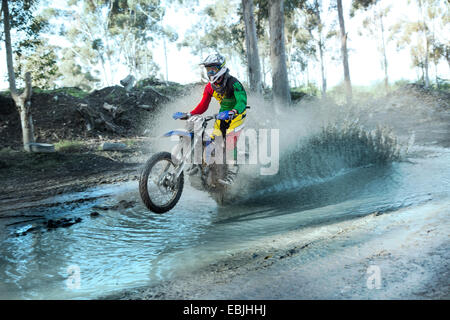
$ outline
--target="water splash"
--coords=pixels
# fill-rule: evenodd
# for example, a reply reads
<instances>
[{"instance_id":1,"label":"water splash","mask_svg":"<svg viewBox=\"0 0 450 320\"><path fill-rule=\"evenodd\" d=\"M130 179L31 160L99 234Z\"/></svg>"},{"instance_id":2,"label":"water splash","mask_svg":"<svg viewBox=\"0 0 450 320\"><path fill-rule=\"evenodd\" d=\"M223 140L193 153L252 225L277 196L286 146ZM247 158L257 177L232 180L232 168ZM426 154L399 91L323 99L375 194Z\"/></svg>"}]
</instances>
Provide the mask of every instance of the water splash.
<instances>
[{"instance_id":1,"label":"water splash","mask_svg":"<svg viewBox=\"0 0 450 320\"><path fill-rule=\"evenodd\" d=\"M279 151L279 170L277 174L270 176L261 176L260 171L262 165L242 165L239 177L234 186L229 190L228 198L234 200L238 197L247 197L251 194L257 195L305 186L320 182L345 173L352 169L370 165L383 164L399 160L403 151L401 146L390 128L378 126L374 129L367 128L356 118L360 110L355 106L341 106L326 100L311 100L294 105L275 108L270 101L266 100L259 96L249 94L248 103L251 107L247 112L246 128L255 130L264 129L274 129L279 130L280 138ZM171 119L171 114L176 111L189 112L201 97L201 88L197 88L181 99L176 100L161 109L156 116L158 126L153 125L152 135L157 136L165 132L184 125ZM175 143L164 141L155 142L155 151L164 150L170 150L170 145ZM219 105L213 99L206 114L218 113Z\"/></svg>"}]
</instances>

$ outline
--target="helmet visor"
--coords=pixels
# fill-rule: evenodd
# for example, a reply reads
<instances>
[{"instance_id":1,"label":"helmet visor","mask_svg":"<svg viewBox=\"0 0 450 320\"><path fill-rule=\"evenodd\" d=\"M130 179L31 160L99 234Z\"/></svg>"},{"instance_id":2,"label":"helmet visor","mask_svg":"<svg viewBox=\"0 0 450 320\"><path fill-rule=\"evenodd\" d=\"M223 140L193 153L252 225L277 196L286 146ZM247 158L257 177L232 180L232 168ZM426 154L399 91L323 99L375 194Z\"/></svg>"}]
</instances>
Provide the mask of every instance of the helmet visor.
<instances>
[{"instance_id":1,"label":"helmet visor","mask_svg":"<svg viewBox=\"0 0 450 320\"><path fill-rule=\"evenodd\" d=\"M219 71L221 69L217 66L208 66L207 68L206 66L207 75L210 79L216 75Z\"/></svg>"}]
</instances>

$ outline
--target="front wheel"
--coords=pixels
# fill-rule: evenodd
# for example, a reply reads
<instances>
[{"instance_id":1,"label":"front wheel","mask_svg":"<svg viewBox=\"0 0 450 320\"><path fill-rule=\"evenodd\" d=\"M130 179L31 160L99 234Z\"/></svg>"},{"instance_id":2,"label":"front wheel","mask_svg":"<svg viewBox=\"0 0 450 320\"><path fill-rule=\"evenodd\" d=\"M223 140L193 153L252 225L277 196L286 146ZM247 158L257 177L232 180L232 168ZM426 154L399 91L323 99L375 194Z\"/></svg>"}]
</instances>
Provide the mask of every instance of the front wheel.
<instances>
[{"instance_id":1,"label":"front wheel","mask_svg":"<svg viewBox=\"0 0 450 320\"><path fill-rule=\"evenodd\" d=\"M152 156L147 162L140 176L139 187L141 198L148 209L159 214L164 213L172 209L180 199L184 183L183 171L176 179L176 167L169 152L161 152Z\"/></svg>"}]
</instances>

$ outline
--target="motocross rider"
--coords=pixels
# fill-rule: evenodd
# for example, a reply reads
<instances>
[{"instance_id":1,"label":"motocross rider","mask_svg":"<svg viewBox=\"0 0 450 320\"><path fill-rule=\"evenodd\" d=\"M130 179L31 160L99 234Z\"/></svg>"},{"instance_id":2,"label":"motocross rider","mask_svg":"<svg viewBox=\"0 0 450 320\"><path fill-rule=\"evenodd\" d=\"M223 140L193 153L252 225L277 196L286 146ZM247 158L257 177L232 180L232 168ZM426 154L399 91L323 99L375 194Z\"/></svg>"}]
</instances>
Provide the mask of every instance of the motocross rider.
<instances>
[{"instance_id":1,"label":"motocross rider","mask_svg":"<svg viewBox=\"0 0 450 320\"><path fill-rule=\"evenodd\" d=\"M226 62L225 58L221 55L217 53L209 55L201 64L206 68L207 75L210 81L205 87L202 100L191 112L187 113L178 112L173 115L173 119L187 118L193 115L203 114L208 109L212 96L220 103L220 110L214 125L214 129L211 136L213 140L219 136L226 137L226 148L227 152L233 152L235 161L237 158L237 140L244 125L246 114L247 96L242 84L234 77L229 74L229 69L225 66ZM238 166L235 162L227 165L226 173L224 178L217 181L225 185L231 185L238 172ZM198 167L191 167L189 174L193 174L197 171Z\"/></svg>"}]
</instances>

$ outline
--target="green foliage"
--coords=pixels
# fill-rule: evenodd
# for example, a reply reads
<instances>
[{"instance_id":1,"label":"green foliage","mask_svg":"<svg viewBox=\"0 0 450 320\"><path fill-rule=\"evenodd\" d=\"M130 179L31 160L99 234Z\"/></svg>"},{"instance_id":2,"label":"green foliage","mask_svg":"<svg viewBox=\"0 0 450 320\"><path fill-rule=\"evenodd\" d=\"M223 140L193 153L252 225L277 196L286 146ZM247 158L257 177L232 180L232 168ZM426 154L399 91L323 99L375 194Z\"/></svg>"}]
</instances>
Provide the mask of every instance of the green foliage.
<instances>
[{"instance_id":1,"label":"green foliage","mask_svg":"<svg viewBox=\"0 0 450 320\"><path fill-rule=\"evenodd\" d=\"M96 87L100 84L98 80L99 76L103 81L102 85L112 85L111 75L115 73L119 64L125 64L131 73L138 79L152 74L156 74L158 67L153 61L152 53L148 45L157 37L166 37L170 42L178 39L175 31L169 28L163 28L160 23L164 13L164 9L159 0L99 0L95 1L69 0L67 8L61 12L54 12L55 16L63 16L72 21L69 28L61 30L60 35L65 36L73 45L68 49L72 52L69 57L64 57L66 61L66 74L70 70L77 75L79 81L83 77L90 78L88 87Z\"/></svg>"},{"instance_id":2,"label":"green foliage","mask_svg":"<svg viewBox=\"0 0 450 320\"><path fill-rule=\"evenodd\" d=\"M350 12L350 16L353 17L354 17L358 10L366 10L380 1L378 0L353 0L352 2L352 6Z\"/></svg>"},{"instance_id":3,"label":"green foliage","mask_svg":"<svg viewBox=\"0 0 450 320\"><path fill-rule=\"evenodd\" d=\"M59 71L61 74L61 82L62 86L69 87L78 87L86 91L90 91L97 86L101 82L95 69L91 71L88 67L89 65L87 62L87 67L83 62L87 61L78 56L71 48L66 48L61 51L62 53L62 57L59 64ZM80 66L84 64L84 68Z\"/></svg>"},{"instance_id":4,"label":"green foliage","mask_svg":"<svg viewBox=\"0 0 450 320\"><path fill-rule=\"evenodd\" d=\"M309 83L309 84L299 87L291 88L291 95L294 99L292 100L297 100L294 98L301 98L305 95L312 96L318 96L320 91L318 87L313 83Z\"/></svg>"},{"instance_id":5,"label":"green foliage","mask_svg":"<svg viewBox=\"0 0 450 320\"><path fill-rule=\"evenodd\" d=\"M210 53L218 51L228 57L237 54L241 59L241 61L245 61L245 29L242 17L242 8L229 0L221 1L217 0L212 4L207 6L201 14L205 16L203 20L196 24L189 30L185 36L185 40L179 44L179 47L187 47L191 48L192 52L204 56ZM236 13L239 19L235 19Z\"/></svg>"},{"instance_id":6,"label":"green foliage","mask_svg":"<svg viewBox=\"0 0 450 320\"><path fill-rule=\"evenodd\" d=\"M8 5L10 18L10 26L14 33L12 44L13 53L20 56L29 54L35 51L36 47L40 46L40 36L42 32L48 30L49 26L48 21L45 17L37 15L36 13L39 2L39 0L18 0L16 1L8 1ZM4 40L4 33L0 32L0 40ZM0 22L4 22L1 19Z\"/></svg>"},{"instance_id":7,"label":"green foliage","mask_svg":"<svg viewBox=\"0 0 450 320\"><path fill-rule=\"evenodd\" d=\"M39 40L36 44L36 46L33 51L28 55L24 56L17 54L15 55L16 63L16 73L19 79L23 79L26 71L31 73L33 87L34 86L44 89L48 89L56 87L55 81L61 76L57 64L56 47L48 45L47 40Z\"/></svg>"},{"instance_id":8,"label":"green foliage","mask_svg":"<svg viewBox=\"0 0 450 320\"><path fill-rule=\"evenodd\" d=\"M64 87L56 89L48 90L38 88L34 87L33 89L33 93L45 93L55 95L62 93L68 95L70 95L74 97L82 99L89 95L89 92L87 92L79 88L75 87Z\"/></svg>"},{"instance_id":9,"label":"green foliage","mask_svg":"<svg viewBox=\"0 0 450 320\"><path fill-rule=\"evenodd\" d=\"M62 140L55 144L55 150L61 152L68 152L66 153L73 152L77 152L81 151L86 148L85 144L83 142L74 140Z\"/></svg>"},{"instance_id":10,"label":"green foliage","mask_svg":"<svg viewBox=\"0 0 450 320\"><path fill-rule=\"evenodd\" d=\"M395 38L398 50L409 47L412 61L412 66L418 68L422 71L421 81L427 83L430 79L426 79L430 62L437 63L442 59L448 58L448 53L449 47L445 32L439 31L448 29L450 22L448 15L450 4L436 0L417 0L419 11L419 17L418 21L401 20L391 28L391 39Z\"/></svg>"}]
</instances>

